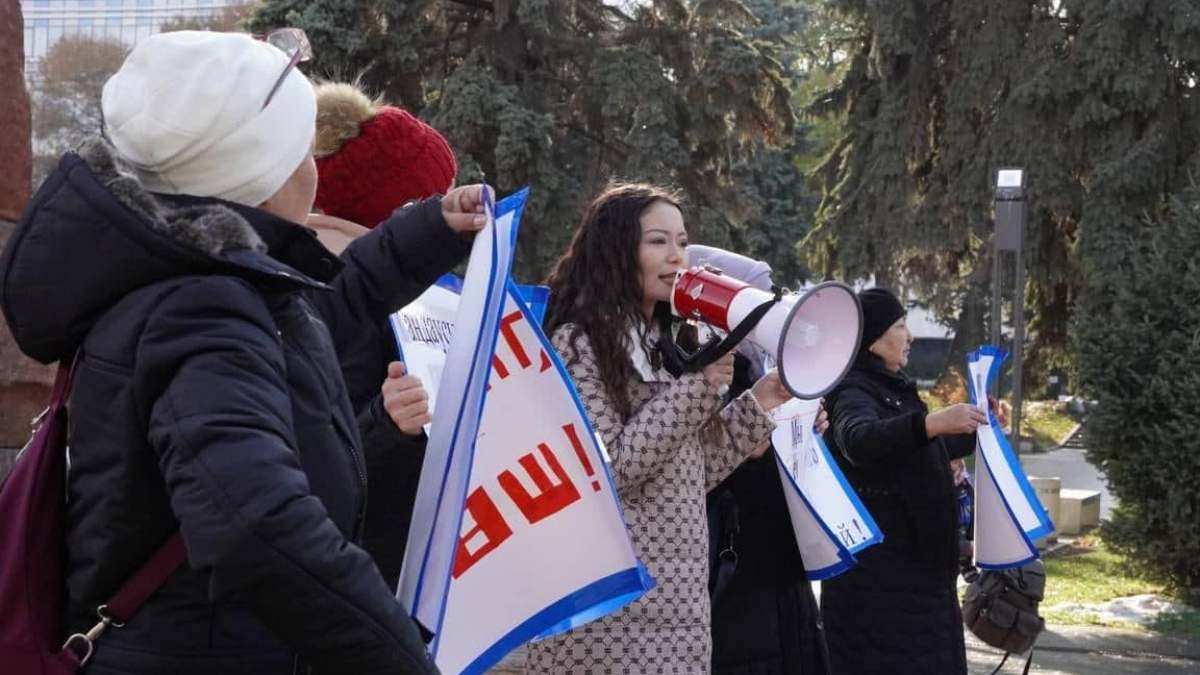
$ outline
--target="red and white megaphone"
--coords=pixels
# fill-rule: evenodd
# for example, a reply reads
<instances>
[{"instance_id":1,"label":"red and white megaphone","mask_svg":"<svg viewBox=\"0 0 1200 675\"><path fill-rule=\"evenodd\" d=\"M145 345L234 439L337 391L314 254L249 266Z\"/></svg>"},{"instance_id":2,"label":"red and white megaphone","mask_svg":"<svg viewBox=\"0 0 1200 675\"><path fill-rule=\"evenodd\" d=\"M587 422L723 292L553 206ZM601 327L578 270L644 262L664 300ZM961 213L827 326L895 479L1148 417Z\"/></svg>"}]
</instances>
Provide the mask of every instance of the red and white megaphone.
<instances>
[{"instance_id":1,"label":"red and white megaphone","mask_svg":"<svg viewBox=\"0 0 1200 675\"><path fill-rule=\"evenodd\" d=\"M744 336L773 355L783 384L795 397L809 399L822 397L839 382L853 363L861 339L862 315L858 298L850 287L839 282L824 282L802 292L780 297L749 285L713 269L694 268L677 273L671 303L672 313L681 318L701 321L736 335L740 325L748 319L753 327Z\"/></svg>"}]
</instances>

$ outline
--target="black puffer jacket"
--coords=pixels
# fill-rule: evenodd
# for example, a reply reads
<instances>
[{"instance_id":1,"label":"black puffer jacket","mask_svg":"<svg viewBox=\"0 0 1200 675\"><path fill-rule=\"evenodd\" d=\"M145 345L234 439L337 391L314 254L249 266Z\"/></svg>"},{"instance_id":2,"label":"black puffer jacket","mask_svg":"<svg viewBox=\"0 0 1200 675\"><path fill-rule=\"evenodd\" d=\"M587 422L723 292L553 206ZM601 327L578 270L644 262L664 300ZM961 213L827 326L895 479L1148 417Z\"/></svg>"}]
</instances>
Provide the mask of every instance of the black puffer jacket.
<instances>
[{"instance_id":1,"label":"black puffer jacket","mask_svg":"<svg viewBox=\"0 0 1200 675\"><path fill-rule=\"evenodd\" d=\"M714 555L731 548L736 557L736 565L711 554L710 580L721 575L722 568L733 571L724 577L722 587L712 595L713 675L828 675L826 650L820 628L816 602L801 558L772 448L763 457L747 459L706 497L711 544L716 545ZM748 359L738 354L730 394L738 394L753 385Z\"/></svg>"},{"instance_id":2,"label":"black puffer jacket","mask_svg":"<svg viewBox=\"0 0 1200 675\"><path fill-rule=\"evenodd\" d=\"M382 406L382 397L377 395L365 407L358 417L369 479L372 490L362 530L362 544L374 560L389 588L396 589L400 575L427 441L426 435L409 436L399 431ZM384 380L381 375L374 385L377 390Z\"/></svg>"},{"instance_id":3,"label":"black puffer jacket","mask_svg":"<svg viewBox=\"0 0 1200 675\"><path fill-rule=\"evenodd\" d=\"M827 675L824 640L820 630L817 607L797 546L774 457L769 454L763 458L747 460L709 496L709 508L727 512L731 507L736 514L737 531L732 540L738 558L735 572L727 585L712 602L713 673L719 675Z\"/></svg>"},{"instance_id":4,"label":"black puffer jacket","mask_svg":"<svg viewBox=\"0 0 1200 675\"><path fill-rule=\"evenodd\" d=\"M399 431L384 409L380 389L387 375L388 364L398 359L397 344L388 320L382 319L371 325L362 327L339 337L338 353L352 406L357 411L370 483L374 489L363 525L362 544L375 561L389 587L395 589L400 575L427 440L424 434L409 436ZM437 263L446 271L469 252L464 242L457 241L447 248L444 242L428 238L429 233L419 230L403 234L414 243L411 249L435 252ZM383 302L389 313L400 309L425 291L428 284L405 283ZM372 256L376 245L364 246L356 241L341 254L352 267L365 253Z\"/></svg>"},{"instance_id":5,"label":"black puffer jacket","mask_svg":"<svg viewBox=\"0 0 1200 675\"><path fill-rule=\"evenodd\" d=\"M974 434L929 440L925 428L926 407L919 397L914 383L902 374L887 371L878 358L864 351L840 385L825 399L832 424L824 437L843 471L882 530L884 541L859 553L857 567L822 583L821 606L832 671L837 674L953 675L966 672L963 630L955 588L957 573L957 503L948 460L972 453L976 444Z\"/></svg>"},{"instance_id":6,"label":"black puffer jacket","mask_svg":"<svg viewBox=\"0 0 1200 675\"><path fill-rule=\"evenodd\" d=\"M94 610L176 529L183 531L189 564L175 573L124 628L109 631L98 642L90 673L255 673L329 672L382 673L435 672L415 626L366 554L353 543L362 526L366 501L366 461L336 353L399 301L416 293L454 263L467 246L443 223L436 200L413 207L354 244L345 269L304 229L254 209L208 199L153 197L115 165L109 148L97 140L68 155L38 192L4 252L1 304L14 336L24 352L47 363L81 350L71 400L66 628L81 631L95 622Z\"/></svg>"}]
</instances>

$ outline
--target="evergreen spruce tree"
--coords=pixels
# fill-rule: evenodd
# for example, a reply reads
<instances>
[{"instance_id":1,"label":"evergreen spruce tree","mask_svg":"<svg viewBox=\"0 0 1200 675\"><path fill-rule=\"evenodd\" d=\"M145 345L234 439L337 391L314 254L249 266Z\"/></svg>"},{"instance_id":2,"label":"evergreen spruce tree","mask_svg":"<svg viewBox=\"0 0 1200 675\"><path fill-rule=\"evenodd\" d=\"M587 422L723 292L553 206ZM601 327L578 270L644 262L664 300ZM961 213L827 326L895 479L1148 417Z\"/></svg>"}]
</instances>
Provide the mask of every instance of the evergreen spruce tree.
<instances>
[{"instance_id":1,"label":"evergreen spruce tree","mask_svg":"<svg viewBox=\"0 0 1200 675\"><path fill-rule=\"evenodd\" d=\"M1200 318L1196 308L1197 258L1200 253L1200 192L1193 183L1200 175L1200 106L1194 92L1200 68L1200 10L1194 4L1159 1L1129 4L1083 0L1063 4L1073 41L1064 61L1062 100L1073 102L1067 122L1088 165L1080 174L1085 192L1078 215L1078 251L1083 277L1073 336L1082 391L1099 403L1085 425L1091 457L1102 466L1119 503L1108 532L1109 539L1161 576L1183 587L1200 587L1200 466L1195 428L1200 420L1199 392Z\"/></svg>"},{"instance_id":2,"label":"evergreen spruce tree","mask_svg":"<svg viewBox=\"0 0 1200 675\"><path fill-rule=\"evenodd\" d=\"M805 195L799 174L788 174L788 157L770 155L797 140L787 51L794 24L804 21L798 1L672 0L622 4L593 0L498 0L479 2L312 0L266 0L251 24L257 29L294 24L307 30L317 55L309 73L342 79L360 76L367 87L429 119L452 141L461 164L460 180L488 179L502 194L527 183L536 187L524 220L515 271L522 280L539 280L563 249L586 201L612 177L649 180L682 188L693 240L763 255L791 278L804 275L790 245L807 231ZM771 10L765 21L754 13Z\"/></svg>"},{"instance_id":3,"label":"evergreen spruce tree","mask_svg":"<svg viewBox=\"0 0 1200 675\"><path fill-rule=\"evenodd\" d=\"M905 0L893 3L829 0L829 10L856 29L842 79L828 92L816 97L811 110L846 116L843 134L816 173L825 190L807 249L818 271L905 282L941 307L978 326L980 292L988 286L990 172L1002 165L1026 168L1031 206L1025 251L1031 278L1022 295L1029 310L1033 369L1073 359L1081 392L1100 401L1086 426L1091 457L1103 468L1120 503L1111 531L1114 543L1178 584L1198 584L1197 467L1191 430L1199 421L1193 397L1197 325L1188 290L1194 282L1196 246L1196 191L1188 186L1200 168L1200 104L1194 92L1200 75L1200 9L1194 3L1154 0L1132 3L1087 0L969 3L940 0Z\"/></svg>"},{"instance_id":4,"label":"evergreen spruce tree","mask_svg":"<svg viewBox=\"0 0 1200 675\"><path fill-rule=\"evenodd\" d=\"M1144 563L1152 572L1182 588L1200 587L1200 443L1195 432L1200 415L1200 347L1200 262L1200 188L1193 187L1170 199L1167 208L1152 216L1111 222L1112 229L1105 238L1108 245L1120 248L1121 256L1111 256L1112 267L1089 274L1087 310L1105 312L1102 316L1080 321L1078 341L1082 384L1099 404L1086 422L1091 456L1103 467L1111 488L1121 501L1103 530L1106 541Z\"/></svg>"},{"instance_id":5,"label":"evergreen spruce tree","mask_svg":"<svg viewBox=\"0 0 1200 675\"><path fill-rule=\"evenodd\" d=\"M1059 130L1042 114L1046 105L1039 91L1026 89L1051 63L1062 31L1047 2L966 3L943 0L903 0L893 3L829 0L822 7L854 30L837 45L847 54L842 77L830 90L816 93L808 109L815 114L845 116L841 134L814 173L824 190L814 229L803 246L809 260L820 272L852 278L874 277L880 285L908 287L930 302L938 315L959 318L955 325L959 344L950 357L952 365L981 338L990 270L992 175L997 166L1024 166L1032 186L1028 257L1033 297L1048 299L1035 305L1031 327L1036 347L1062 358L1067 312L1050 301L1062 297L1059 285L1071 269L1060 264L1072 244L1058 229L1078 188L1070 180L1072 166L1058 158Z\"/></svg>"}]
</instances>

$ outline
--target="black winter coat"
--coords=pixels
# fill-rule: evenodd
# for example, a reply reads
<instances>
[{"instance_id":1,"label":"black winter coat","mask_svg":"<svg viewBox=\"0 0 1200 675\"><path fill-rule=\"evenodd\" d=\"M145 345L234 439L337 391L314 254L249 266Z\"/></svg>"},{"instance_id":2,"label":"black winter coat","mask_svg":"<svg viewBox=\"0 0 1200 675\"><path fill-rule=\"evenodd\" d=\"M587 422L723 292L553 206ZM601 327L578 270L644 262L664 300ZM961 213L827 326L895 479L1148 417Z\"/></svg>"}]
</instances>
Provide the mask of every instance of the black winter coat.
<instances>
[{"instance_id":1,"label":"black winter coat","mask_svg":"<svg viewBox=\"0 0 1200 675\"><path fill-rule=\"evenodd\" d=\"M966 673L963 627L956 593L958 509L949 460L972 453L976 444L974 434L929 440L925 428L926 407L919 397L914 382L901 374L887 371L877 357L863 351L847 376L826 399L831 425L825 437L837 461L881 529L884 541L857 554L858 566L822 584L821 607L832 670L836 674L954 675Z\"/></svg>"},{"instance_id":2,"label":"black winter coat","mask_svg":"<svg viewBox=\"0 0 1200 675\"><path fill-rule=\"evenodd\" d=\"M408 436L399 430L382 407L382 397L378 395L365 405L358 417L369 479L372 491L363 525L362 545L373 558L389 588L396 589L401 571L427 440L426 435ZM382 384L383 376L376 381L376 390Z\"/></svg>"},{"instance_id":3,"label":"black winter coat","mask_svg":"<svg viewBox=\"0 0 1200 675\"><path fill-rule=\"evenodd\" d=\"M443 224L436 199L406 211L351 246L344 270L309 231L258 210L211 199L151 196L113 162L110 148L97 140L68 155L38 191L4 252L0 303L19 346L29 355L48 363L80 352L71 399L67 523L67 630L77 632L95 624L95 610L173 531L182 530L189 559L125 626L101 637L88 673L205 673L386 673L435 672L416 627L366 553L355 545L366 510L366 467L358 428L337 357L393 306L412 297L455 262L467 245Z\"/></svg>"},{"instance_id":4,"label":"black winter coat","mask_svg":"<svg viewBox=\"0 0 1200 675\"><path fill-rule=\"evenodd\" d=\"M713 675L827 675L826 650L820 628L817 607L796 542L773 450L762 457L748 459L708 495L710 541L716 548L715 555L731 547L737 559L732 576L712 598ZM735 362L735 375L730 395L736 395L753 385L748 360L739 355ZM719 555L709 557L717 574L722 564Z\"/></svg>"},{"instance_id":5,"label":"black winter coat","mask_svg":"<svg viewBox=\"0 0 1200 675\"><path fill-rule=\"evenodd\" d=\"M399 580L427 439L424 434L409 436L400 431L383 408L380 387L386 378L388 364L398 359L398 349L389 321L385 318L345 336L339 347L339 355L352 407L357 411L370 484L375 487L363 525L362 544L375 561L389 588L396 589ZM425 291L428 286L404 282L385 304L389 313L400 309ZM439 261L448 268L470 251L462 242L456 241L448 248L441 248ZM429 233L418 230L404 234L413 240L413 250L438 250L445 243L427 238ZM349 247L341 254L351 265L364 254L359 245Z\"/></svg>"}]
</instances>

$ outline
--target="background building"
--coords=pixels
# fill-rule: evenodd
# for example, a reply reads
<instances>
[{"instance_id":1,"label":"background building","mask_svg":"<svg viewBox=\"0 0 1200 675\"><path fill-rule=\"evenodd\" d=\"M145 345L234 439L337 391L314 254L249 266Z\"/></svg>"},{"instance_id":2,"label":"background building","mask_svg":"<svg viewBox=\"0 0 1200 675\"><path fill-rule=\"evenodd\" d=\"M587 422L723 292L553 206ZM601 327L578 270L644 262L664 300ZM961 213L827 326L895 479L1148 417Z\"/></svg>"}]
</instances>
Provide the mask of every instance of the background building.
<instances>
[{"instance_id":1,"label":"background building","mask_svg":"<svg viewBox=\"0 0 1200 675\"><path fill-rule=\"evenodd\" d=\"M179 18L208 18L228 6L242 4L237 0L21 0L24 19L24 45L26 78L31 80L36 77L38 63L55 42L66 35L83 35L95 38L113 39L131 45L157 32L164 23Z\"/></svg>"}]
</instances>

